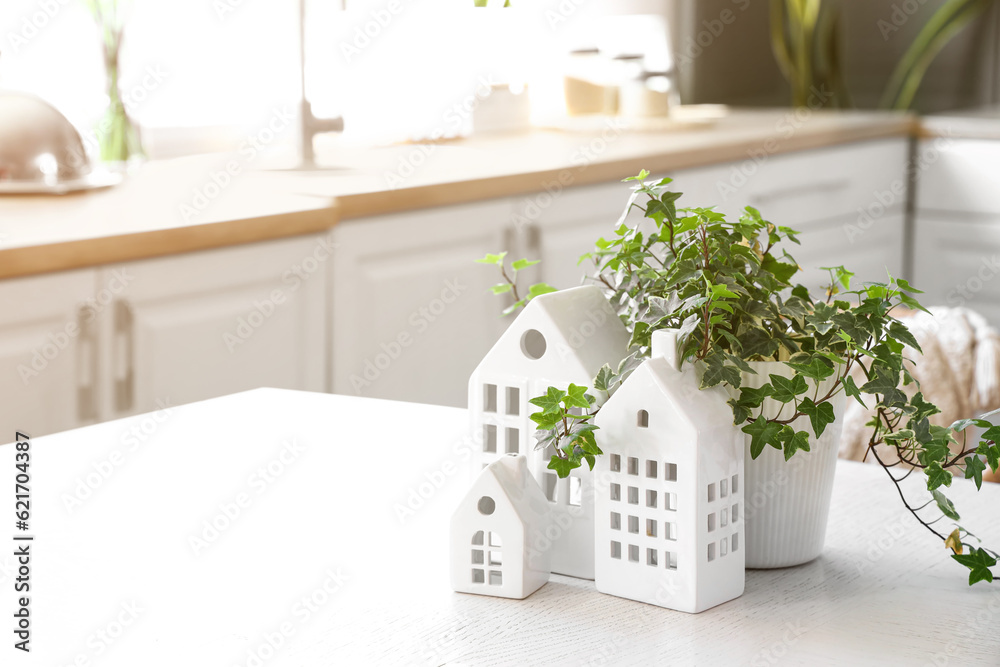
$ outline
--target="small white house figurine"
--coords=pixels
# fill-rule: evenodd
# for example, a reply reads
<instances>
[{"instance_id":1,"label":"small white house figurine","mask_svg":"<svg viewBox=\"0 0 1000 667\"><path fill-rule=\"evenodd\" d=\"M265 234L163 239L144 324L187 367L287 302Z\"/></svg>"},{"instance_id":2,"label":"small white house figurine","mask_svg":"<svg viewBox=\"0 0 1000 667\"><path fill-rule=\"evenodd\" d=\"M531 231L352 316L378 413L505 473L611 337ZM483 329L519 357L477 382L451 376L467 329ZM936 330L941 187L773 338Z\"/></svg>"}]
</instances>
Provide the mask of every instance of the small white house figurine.
<instances>
[{"instance_id":1,"label":"small white house figurine","mask_svg":"<svg viewBox=\"0 0 1000 667\"><path fill-rule=\"evenodd\" d=\"M552 542L552 569L554 573L590 579L594 579L593 475L586 465L573 471L570 477L561 480L547 467L552 451L535 451L534 426L528 416L538 409L528 403L532 397L544 395L549 385L564 389L571 383L589 387L604 363L616 367L627 352L629 336L623 324L611 308L599 287L590 285L542 295L531 300L477 367L469 382L469 406L474 434L481 435L482 445L477 470L506 454L525 454L531 470L553 508L554 523L548 537Z\"/></svg>"},{"instance_id":2,"label":"small white house figurine","mask_svg":"<svg viewBox=\"0 0 1000 667\"><path fill-rule=\"evenodd\" d=\"M734 424L727 393L720 387L700 391L698 373L693 365L678 371L675 332L654 331L651 358L637 368L602 407L596 419L598 443L604 452L595 467L596 493L596 588L601 592L690 613L697 613L742 595L744 588L743 472L744 460L744 436Z\"/></svg>"},{"instance_id":3,"label":"small white house figurine","mask_svg":"<svg viewBox=\"0 0 1000 667\"><path fill-rule=\"evenodd\" d=\"M452 587L455 591L516 599L527 597L547 582L550 575L550 546L545 536L551 521L549 504L528 469L526 457L520 456L501 456L484 469L452 517L450 533L450 562Z\"/></svg>"}]
</instances>

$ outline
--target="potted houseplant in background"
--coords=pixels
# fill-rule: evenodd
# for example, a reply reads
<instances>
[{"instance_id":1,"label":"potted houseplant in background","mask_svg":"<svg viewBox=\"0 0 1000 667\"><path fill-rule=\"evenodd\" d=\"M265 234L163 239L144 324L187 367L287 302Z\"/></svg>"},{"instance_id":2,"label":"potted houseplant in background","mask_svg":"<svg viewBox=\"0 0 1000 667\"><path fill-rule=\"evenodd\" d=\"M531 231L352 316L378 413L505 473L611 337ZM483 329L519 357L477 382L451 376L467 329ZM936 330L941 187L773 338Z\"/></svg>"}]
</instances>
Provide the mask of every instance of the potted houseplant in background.
<instances>
[{"instance_id":1,"label":"potted houseplant in background","mask_svg":"<svg viewBox=\"0 0 1000 667\"><path fill-rule=\"evenodd\" d=\"M629 179L636 184L611 238L597 240L597 250L587 256L595 263L594 281L600 283L631 334L629 354L617 368L603 367L586 396L591 409L570 411L552 398L564 392L556 388L531 403L543 408L531 418L545 428L538 433L539 445L555 447L549 467L562 476L601 454L593 420L602 403L650 353L650 333L662 329L676 329L681 364L699 364L703 389L720 385L728 390L734 421L746 435L747 563L748 567L777 567L805 562L819 555L824 538L844 400L856 400L874 409L867 449L897 487L916 468L924 473L930 502L911 502L900 489L901 500L916 519L953 551L953 558L970 569L970 583L991 577L998 553L983 547L961 525L944 532L927 513L929 508L957 522L959 516L944 492L956 472L981 486L983 470L1000 466L999 428L982 419L966 419L945 427L930 423L938 409L923 398L904 363L904 345L919 350L918 342L892 312L898 307L923 309L914 297L919 291L897 278L852 289L850 272L842 267L830 269L831 286L819 297L793 281L800 268L785 247L798 241L795 230L770 224L751 206L735 221L710 208L676 208L679 193L670 190L670 178L647 183L647 171ZM503 253L478 261L499 265L503 278L495 293L516 290L517 273L507 272ZM980 443L964 444L965 430L975 425L986 430ZM640 224L626 224L633 209L643 214ZM534 285L525 301L552 288ZM531 264L520 259L512 269Z\"/></svg>"},{"instance_id":2,"label":"potted houseplant in background","mask_svg":"<svg viewBox=\"0 0 1000 667\"><path fill-rule=\"evenodd\" d=\"M95 130L100 153L100 159L110 170L125 172L144 156L138 127L130 115L120 88L120 56L126 16L131 0L84 0L93 15L101 34L102 54L106 72L108 105Z\"/></svg>"}]
</instances>

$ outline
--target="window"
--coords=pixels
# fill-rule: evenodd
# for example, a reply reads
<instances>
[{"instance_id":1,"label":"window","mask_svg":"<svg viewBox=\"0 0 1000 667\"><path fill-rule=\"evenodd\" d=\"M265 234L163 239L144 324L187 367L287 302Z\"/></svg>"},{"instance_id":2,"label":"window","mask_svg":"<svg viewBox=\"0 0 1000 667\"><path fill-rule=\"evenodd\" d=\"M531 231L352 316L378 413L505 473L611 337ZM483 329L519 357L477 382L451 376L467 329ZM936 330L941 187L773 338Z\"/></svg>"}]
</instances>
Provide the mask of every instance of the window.
<instances>
[{"instance_id":1,"label":"window","mask_svg":"<svg viewBox=\"0 0 1000 667\"><path fill-rule=\"evenodd\" d=\"M582 505L582 482L581 478L573 476L568 477L569 488L568 505L578 507Z\"/></svg>"},{"instance_id":2,"label":"window","mask_svg":"<svg viewBox=\"0 0 1000 667\"><path fill-rule=\"evenodd\" d=\"M610 515L610 526L612 530L621 530L621 514L613 511Z\"/></svg>"},{"instance_id":3,"label":"window","mask_svg":"<svg viewBox=\"0 0 1000 667\"><path fill-rule=\"evenodd\" d=\"M649 508L657 508L657 491L650 489L646 491L646 506Z\"/></svg>"},{"instance_id":4,"label":"window","mask_svg":"<svg viewBox=\"0 0 1000 667\"><path fill-rule=\"evenodd\" d=\"M708 545L707 550L707 561L714 561L716 553L716 546L714 542Z\"/></svg>"},{"instance_id":5,"label":"window","mask_svg":"<svg viewBox=\"0 0 1000 667\"><path fill-rule=\"evenodd\" d=\"M739 507L738 503L732 506L732 520L734 524L738 521L739 515Z\"/></svg>"},{"instance_id":6,"label":"window","mask_svg":"<svg viewBox=\"0 0 1000 667\"><path fill-rule=\"evenodd\" d=\"M707 528L710 533L716 529L716 517L715 513L710 513L707 518Z\"/></svg>"},{"instance_id":7,"label":"window","mask_svg":"<svg viewBox=\"0 0 1000 667\"><path fill-rule=\"evenodd\" d=\"M621 543L616 541L611 541L611 557L615 559L621 559Z\"/></svg>"},{"instance_id":8,"label":"window","mask_svg":"<svg viewBox=\"0 0 1000 667\"><path fill-rule=\"evenodd\" d=\"M656 479L658 475L658 471L657 470L658 466L657 461L651 460L646 460L646 477L652 479Z\"/></svg>"},{"instance_id":9,"label":"window","mask_svg":"<svg viewBox=\"0 0 1000 667\"><path fill-rule=\"evenodd\" d=\"M719 484L719 489L720 497L724 498L728 496L728 479L722 479Z\"/></svg>"},{"instance_id":10,"label":"window","mask_svg":"<svg viewBox=\"0 0 1000 667\"><path fill-rule=\"evenodd\" d=\"M627 471L629 475L638 475L638 459L634 457L629 457L627 461L628 469Z\"/></svg>"},{"instance_id":11,"label":"window","mask_svg":"<svg viewBox=\"0 0 1000 667\"><path fill-rule=\"evenodd\" d=\"M657 528L658 522L653 519L646 519L646 528L647 536L653 538L657 537Z\"/></svg>"},{"instance_id":12,"label":"window","mask_svg":"<svg viewBox=\"0 0 1000 667\"><path fill-rule=\"evenodd\" d=\"M546 472L544 475L544 491L547 499L551 502L556 502L557 498L557 489L558 477L556 473Z\"/></svg>"},{"instance_id":13,"label":"window","mask_svg":"<svg viewBox=\"0 0 1000 667\"><path fill-rule=\"evenodd\" d=\"M677 497L676 493L668 492L663 493L664 499L664 509L671 511L677 511Z\"/></svg>"},{"instance_id":14,"label":"window","mask_svg":"<svg viewBox=\"0 0 1000 667\"><path fill-rule=\"evenodd\" d=\"M502 562L501 541L498 534L492 531L487 534L482 531L477 531L473 536L472 540L471 563L475 566L472 570L472 582L478 584L486 584L486 572L489 572L488 581L491 586L502 586ZM480 506L484 500L493 500L487 496L483 496L480 500Z\"/></svg>"},{"instance_id":15,"label":"window","mask_svg":"<svg viewBox=\"0 0 1000 667\"><path fill-rule=\"evenodd\" d=\"M638 505L639 499L638 488L629 486L628 489L628 503L631 504Z\"/></svg>"},{"instance_id":16,"label":"window","mask_svg":"<svg viewBox=\"0 0 1000 667\"><path fill-rule=\"evenodd\" d=\"M610 458L610 468L611 472L620 472L621 468L621 459L620 455L612 454Z\"/></svg>"},{"instance_id":17,"label":"window","mask_svg":"<svg viewBox=\"0 0 1000 667\"><path fill-rule=\"evenodd\" d=\"M677 468L676 464L668 462L664 464L665 477L665 481L672 482L677 482Z\"/></svg>"},{"instance_id":18,"label":"window","mask_svg":"<svg viewBox=\"0 0 1000 667\"><path fill-rule=\"evenodd\" d=\"M506 453L511 454L515 454L519 453L519 429L514 427L506 427Z\"/></svg>"},{"instance_id":19,"label":"window","mask_svg":"<svg viewBox=\"0 0 1000 667\"><path fill-rule=\"evenodd\" d=\"M652 548L647 548L647 565L650 566L654 566L654 567L658 565L658 557L657 559L658 551Z\"/></svg>"},{"instance_id":20,"label":"window","mask_svg":"<svg viewBox=\"0 0 1000 667\"><path fill-rule=\"evenodd\" d=\"M495 510L495 501L489 496L484 495L479 500L477 506L479 512L484 515L492 515Z\"/></svg>"},{"instance_id":21,"label":"window","mask_svg":"<svg viewBox=\"0 0 1000 667\"><path fill-rule=\"evenodd\" d=\"M677 541L677 530L676 523L672 522L664 522L664 531L665 539L672 541Z\"/></svg>"},{"instance_id":22,"label":"window","mask_svg":"<svg viewBox=\"0 0 1000 667\"><path fill-rule=\"evenodd\" d=\"M639 549L638 545L629 545L628 550L628 561L638 563L639 561Z\"/></svg>"},{"instance_id":23,"label":"window","mask_svg":"<svg viewBox=\"0 0 1000 667\"><path fill-rule=\"evenodd\" d=\"M667 569L673 570L677 570L677 552L665 551L665 565Z\"/></svg>"},{"instance_id":24,"label":"window","mask_svg":"<svg viewBox=\"0 0 1000 667\"><path fill-rule=\"evenodd\" d=\"M522 334L521 341L521 349L524 355L530 359L535 360L540 359L545 353L547 345L545 338L540 332L534 329L529 329Z\"/></svg>"},{"instance_id":25,"label":"window","mask_svg":"<svg viewBox=\"0 0 1000 667\"><path fill-rule=\"evenodd\" d=\"M610 499L613 501L620 501L620 485L616 483L612 483L610 486Z\"/></svg>"},{"instance_id":26,"label":"window","mask_svg":"<svg viewBox=\"0 0 1000 667\"><path fill-rule=\"evenodd\" d=\"M507 387L506 390L505 402L506 406L506 415L516 416L519 415L519 402L520 390L516 387Z\"/></svg>"},{"instance_id":27,"label":"window","mask_svg":"<svg viewBox=\"0 0 1000 667\"><path fill-rule=\"evenodd\" d=\"M739 533L734 533L732 536L732 551L734 552L738 551L739 545Z\"/></svg>"},{"instance_id":28,"label":"window","mask_svg":"<svg viewBox=\"0 0 1000 667\"><path fill-rule=\"evenodd\" d=\"M728 552L728 538L723 538L720 542L720 557L726 556Z\"/></svg>"},{"instance_id":29,"label":"window","mask_svg":"<svg viewBox=\"0 0 1000 667\"><path fill-rule=\"evenodd\" d=\"M639 534L639 520L637 516L630 515L628 518L628 532L634 534Z\"/></svg>"},{"instance_id":30,"label":"window","mask_svg":"<svg viewBox=\"0 0 1000 667\"><path fill-rule=\"evenodd\" d=\"M728 524L728 519L729 513L728 509L722 509L720 513L720 526L725 528Z\"/></svg>"},{"instance_id":31,"label":"window","mask_svg":"<svg viewBox=\"0 0 1000 667\"><path fill-rule=\"evenodd\" d=\"M487 453L496 453L497 449L497 429L496 425L490 424L485 424L483 432L483 451Z\"/></svg>"},{"instance_id":32,"label":"window","mask_svg":"<svg viewBox=\"0 0 1000 667\"><path fill-rule=\"evenodd\" d=\"M707 488L707 498L708 502L713 502L716 497L716 487L715 483L710 483Z\"/></svg>"},{"instance_id":33,"label":"window","mask_svg":"<svg viewBox=\"0 0 1000 667\"><path fill-rule=\"evenodd\" d=\"M649 423L649 418L648 411L644 410L639 410L637 416L637 426L641 428L647 428Z\"/></svg>"},{"instance_id":34,"label":"window","mask_svg":"<svg viewBox=\"0 0 1000 667\"><path fill-rule=\"evenodd\" d=\"M738 493L738 475L733 475L731 479L732 479L731 488L733 494Z\"/></svg>"},{"instance_id":35,"label":"window","mask_svg":"<svg viewBox=\"0 0 1000 667\"><path fill-rule=\"evenodd\" d=\"M484 412L497 412L497 386L493 384L484 384L483 409Z\"/></svg>"}]
</instances>

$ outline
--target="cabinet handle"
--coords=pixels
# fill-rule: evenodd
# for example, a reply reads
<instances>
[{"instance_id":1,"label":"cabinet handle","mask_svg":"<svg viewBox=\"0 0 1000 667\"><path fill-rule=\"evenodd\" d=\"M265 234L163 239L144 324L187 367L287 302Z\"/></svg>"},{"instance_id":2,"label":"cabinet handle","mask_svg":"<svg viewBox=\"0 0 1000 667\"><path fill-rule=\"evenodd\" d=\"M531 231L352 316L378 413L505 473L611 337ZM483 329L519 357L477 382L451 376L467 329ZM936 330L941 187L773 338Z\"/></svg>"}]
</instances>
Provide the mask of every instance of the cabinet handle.
<instances>
[{"instance_id":1,"label":"cabinet handle","mask_svg":"<svg viewBox=\"0 0 1000 667\"><path fill-rule=\"evenodd\" d=\"M134 403L134 316L133 309L127 301L118 299L115 303L114 321L115 353L114 394L116 411L120 413L131 410Z\"/></svg>"},{"instance_id":2,"label":"cabinet handle","mask_svg":"<svg viewBox=\"0 0 1000 667\"><path fill-rule=\"evenodd\" d=\"M749 196L749 200L754 206L764 205L776 199L807 196L816 193L831 193L849 189L851 182L848 178L839 180L814 183L793 187L778 189Z\"/></svg>"},{"instance_id":3,"label":"cabinet handle","mask_svg":"<svg viewBox=\"0 0 1000 667\"><path fill-rule=\"evenodd\" d=\"M77 324L79 331L78 341L77 374L78 381L77 388L77 416L79 421L84 422L97 420L96 380L98 361L98 347L96 339L96 325L97 313L91 306L81 305L77 312Z\"/></svg>"}]
</instances>

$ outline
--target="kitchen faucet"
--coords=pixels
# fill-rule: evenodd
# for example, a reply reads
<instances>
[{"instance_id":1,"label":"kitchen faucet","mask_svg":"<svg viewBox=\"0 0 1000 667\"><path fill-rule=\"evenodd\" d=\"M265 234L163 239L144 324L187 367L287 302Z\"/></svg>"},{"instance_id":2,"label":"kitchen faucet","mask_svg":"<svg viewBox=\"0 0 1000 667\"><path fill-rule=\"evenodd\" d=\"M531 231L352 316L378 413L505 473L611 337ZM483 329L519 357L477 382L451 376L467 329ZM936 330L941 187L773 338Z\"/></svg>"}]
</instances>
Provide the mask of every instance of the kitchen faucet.
<instances>
[{"instance_id":1,"label":"kitchen faucet","mask_svg":"<svg viewBox=\"0 0 1000 667\"><path fill-rule=\"evenodd\" d=\"M306 0L299 0L300 76L301 81L300 128L301 157L299 168L312 169L318 168L315 159L313 140L317 134L328 132L343 131L344 127L343 117L327 118L318 118L313 114L312 107L306 96L306 50L305 46L306 36L305 22L306 12ZM342 2L346 10L346 0Z\"/></svg>"}]
</instances>

